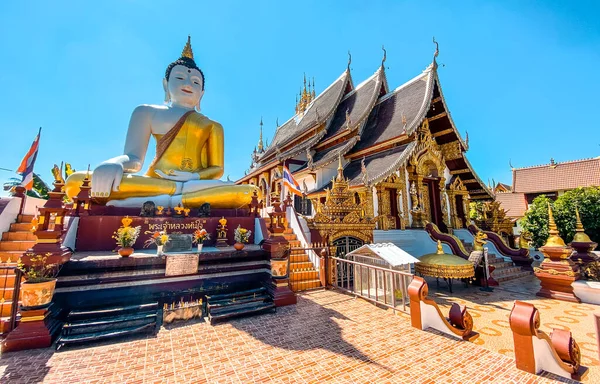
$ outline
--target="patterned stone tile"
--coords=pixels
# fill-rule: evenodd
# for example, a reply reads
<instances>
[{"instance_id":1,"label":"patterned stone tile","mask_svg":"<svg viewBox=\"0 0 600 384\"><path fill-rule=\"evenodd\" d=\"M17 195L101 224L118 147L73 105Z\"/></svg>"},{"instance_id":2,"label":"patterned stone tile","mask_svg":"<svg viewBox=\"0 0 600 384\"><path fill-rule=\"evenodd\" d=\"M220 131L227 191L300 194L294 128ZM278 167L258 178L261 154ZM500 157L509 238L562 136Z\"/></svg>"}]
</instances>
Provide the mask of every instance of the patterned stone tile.
<instances>
[{"instance_id":1,"label":"patterned stone tile","mask_svg":"<svg viewBox=\"0 0 600 384\"><path fill-rule=\"evenodd\" d=\"M491 336L483 335L484 347L451 339L438 332L425 332L411 328L408 315L378 308L367 302L333 291L322 290L300 294L297 305L278 309L276 313L236 320L215 326L198 321L163 328L156 337L101 344L85 348L72 348L59 352L49 349L11 353L0 356L0 382L5 383L254 383L473 383L550 383L550 379L531 375L516 369L509 345L501 352L487 346L496 330L505 331L505 324L500 321L483 325ZM494 304L490 299L494 295L480 296L478 289L467 292L470 298L460 297L471 308L483 315L475 319L476 324L488 314L508 310L503 306ZM440 296L434 295L444 306L453 300L440 290ZM590 336L588 344L582 344L582 350L596 351ZM582 314L573 312L564 316L580 319ZM573 307L573 311L587 313L585 309Z\"/></svg>"}]
</instances>

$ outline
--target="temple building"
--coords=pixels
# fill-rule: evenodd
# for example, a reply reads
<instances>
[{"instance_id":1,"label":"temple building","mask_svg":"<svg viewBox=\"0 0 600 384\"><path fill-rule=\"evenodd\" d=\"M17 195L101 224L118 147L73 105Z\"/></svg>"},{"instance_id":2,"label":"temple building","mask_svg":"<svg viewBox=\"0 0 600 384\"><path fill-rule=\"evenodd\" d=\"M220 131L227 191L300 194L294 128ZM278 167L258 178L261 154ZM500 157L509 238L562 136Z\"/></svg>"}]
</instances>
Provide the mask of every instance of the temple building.
<instances>
[{"instance_id":1,"label":"temple building","mask_svg":"<svg viewBox=\"0 0 600 384\"><path fill-rule=\"evenodd\" d=\"M600 157L585 159L557 163L552 158L549 164L512 169L513 185L506 190L497 188L495 198L506 212L507 216L516 219L523 217L529 206L537 196L544 195L553 200L567 191L580 187L600 186Z\"/></svg>"},{"instance_id":2,"label":"temple building","mask_svg":"<svg viewBox=\"0 0 600 384\"><path fill-rule=\"evenodd\" d=\"M437 48L433 60L422 73L396 88L390 88L386 77L385 54L381 64L370 77L356 85L350 70L351 57L346 69L319 95L305 83L297 104L294 116L278 127L269 146L264 146L261 139L252 156L252 167L237 183L259 186L267 207L273 195L281 199L288 195L288 188L281 184L284 166L290 170L303 193L303 197L296 195L294 201L295 210L306 217L317 216L334 186L339 168L357 205L362 206L362 215L373 220L376 230L402 230L412 228L423 228L427 222L434 223L443 231L468 227L469 202L493 199L493 193L480 179L467 159L468 137L462 138L452 118L442 91L436 60L438 53ZM373 239L362 238L364 243Z\"/></svg>"}]
</instances>

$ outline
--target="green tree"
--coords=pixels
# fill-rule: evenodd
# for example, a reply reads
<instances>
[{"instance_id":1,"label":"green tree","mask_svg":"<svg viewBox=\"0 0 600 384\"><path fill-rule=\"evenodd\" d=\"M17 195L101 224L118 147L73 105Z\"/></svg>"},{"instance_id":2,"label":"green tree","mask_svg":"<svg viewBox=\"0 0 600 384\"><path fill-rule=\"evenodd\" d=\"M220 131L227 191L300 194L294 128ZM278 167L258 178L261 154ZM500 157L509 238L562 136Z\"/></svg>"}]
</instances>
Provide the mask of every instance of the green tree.
<instances>
[{"instance_id":1,"label":"green tree","mask_svg":"<svg viewBox=\"0 0 600 384\"><path fill-rule=\"evenodd\" d=\"M33 180L33 185L32 189L26 192L27 196L35 197L37 198L48 199L49 197L48 192L51 190L48 186L41 178L38 174L34 173ZM17 178L11 178L8 182L3 183L3 190L8 191L11 196L15 194L15 188L21 184L21 180Z\"/></svg>"},{"instance_id":2,"label":"green tree","mask_svg":"<svg viewBox=\"0 0 600 384\"><path fill-rule=\"evenodd\" d=\"M575 207L578 207L583 225L587 233L594 242L600 243L600 187L589 187L585 188L579 188L569 191L558 197L554 203L544 195L539 196L533 200L532 204L521 221L521 226L532 234L534 246L538 247L543 246L548 236L548 201L552 205L553 213L560 235L566 243L571 242L575 233L576 218L575 211Z\"/></svg>"}]
</instances>

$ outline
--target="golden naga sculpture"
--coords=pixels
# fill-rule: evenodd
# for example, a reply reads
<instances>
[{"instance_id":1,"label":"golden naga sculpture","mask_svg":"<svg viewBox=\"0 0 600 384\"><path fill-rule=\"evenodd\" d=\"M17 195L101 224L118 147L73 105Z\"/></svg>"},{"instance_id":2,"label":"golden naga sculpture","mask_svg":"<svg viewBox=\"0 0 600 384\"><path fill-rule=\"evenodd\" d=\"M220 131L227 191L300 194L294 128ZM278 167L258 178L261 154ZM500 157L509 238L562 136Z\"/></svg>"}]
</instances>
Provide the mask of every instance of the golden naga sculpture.
<instances>
[{"instance_id":1,"label":"golden naga sculpture","mask_svg":"<svg viewBox=\"0 0 600 384\"><path fill-rule=\"evenodd\" d=\"M240 208L249 204L256 187L251 185L239 185L218 180L224 174L224 133L221 125L200 113L200 104L204 91L205 77L195 63L189 37L180 58L168 66L163 81L166 105L140 105L133 111L130 121L123 154L105 161L95 168L92 175L92 198L98 203L123 207L140 207L146 200L152 200L157 205L169 207L181 205L192 208L208 203L215 208ZM70 198L76 196L86 172L74 172L67 180L65 191ZM156 154L145 175L136 175L142 168L151 135L156 141Z\"/></svg>"},{"instance_id":2,"label":"golden naga sculpture","mask_svg":"<svg viewBox=\"0 0 600 384\"><path fill-rule=\"evenodd\" d=\"M487 243L486 239L488 238L486 234L481 231L478 231L476 235L474 237L473 247L473 251L483 251L483 246Z\"/></svg>"}]
</instances>

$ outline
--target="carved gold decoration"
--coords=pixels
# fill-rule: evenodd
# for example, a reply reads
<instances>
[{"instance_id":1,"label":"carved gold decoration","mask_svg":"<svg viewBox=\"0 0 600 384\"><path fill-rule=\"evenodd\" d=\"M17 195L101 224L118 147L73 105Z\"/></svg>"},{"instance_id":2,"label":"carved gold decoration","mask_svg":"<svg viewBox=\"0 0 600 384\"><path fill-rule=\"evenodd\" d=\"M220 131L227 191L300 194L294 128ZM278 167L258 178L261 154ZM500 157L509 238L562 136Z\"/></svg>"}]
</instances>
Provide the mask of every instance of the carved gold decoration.
<instances>
[{"instance_id":1,"label":"carved gold decoration","mask_svg":"<svg viewBox=\"0 0 600 384\"><path fill-rule=\"evenodd\" d=\"M440 148L443 155L446 160L453 160L458 159L462 157L462 149L460 144L457 140L452 142L440 145Z\"/></svg>"},{"instance_id":2,"label":"carved gold decoration","mask_svg":"<svg viewBox=\"0 0 600 384\"><path fill-rule=\"evenodd\" d=\"M338 175L332 181L332 188L326 190L326 200L323 205L318 199L315 207L316 213L313 218L306 218L309 228L318 230L321 236L329 242L344 236L349 236L358 238L365 242L372 242L375 223L374 218L367 216L361 204L355 201L354 193L350 190L348 181L343 175L343 169L340 164L338 168ZM367 195L368 188L362 192L366 198L366 202L370 200Z\"/></svg>"}]
</instances>

